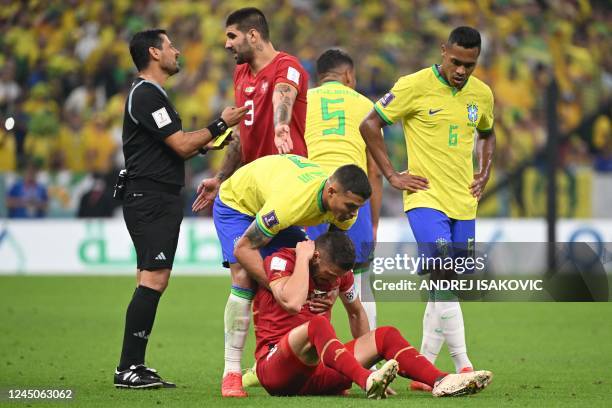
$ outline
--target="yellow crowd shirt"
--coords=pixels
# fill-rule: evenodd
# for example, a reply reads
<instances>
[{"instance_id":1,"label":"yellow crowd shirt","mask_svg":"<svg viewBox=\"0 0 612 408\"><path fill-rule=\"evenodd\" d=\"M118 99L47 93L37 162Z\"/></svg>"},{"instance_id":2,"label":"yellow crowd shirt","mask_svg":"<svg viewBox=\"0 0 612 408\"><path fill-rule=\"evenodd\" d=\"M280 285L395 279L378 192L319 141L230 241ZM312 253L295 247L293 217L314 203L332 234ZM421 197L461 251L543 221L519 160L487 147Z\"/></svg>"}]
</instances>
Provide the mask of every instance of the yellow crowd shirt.
<instances>
[{"instance_id":1,"label":"yellow crowd shirt","mask_svg":"<svg viewBox=\"0 0 612 408\"><path fill-rule=\"evenodd\" d=\"M350 88L336 81L330 81L308 91L307 98L307 108L305 138L307 145L309 159L318 164L330 174L339 167L346 164L356 164L367 173L367 165L366 146L358 128L362 121L372 109L373 104L369 99Z\"/></svg>"},{"instance_id":2,"label":"yellow crowd shirt","mask_svg":"<svg viewBox=\"0 0 612 408\"><path fill-rule=\"evenodd\" d=\"M443 212L450 218L464 220L476 218L477 200L470 194L470 186L473 180L473 156L475 129L484 132L492 130L494 119L493 110L494 104L492 92L486 84L472 75L462 89L458 90L450 86L434 66L400 78L389 92L374 104L375 110L386 123L391 124L400 120L404 131L408 153L408 169L410 173L427 178L429 182L429 189L415 192L404 191L404 211L419 207L432 208Z\"/></svg>"},{"instance_id":3,"label":"yellow crowd shirt","mask_svg":"<svg viewBox=\"0 0 612 408\"><path fill-rule=\"evenodd\" d=\"M350 229L356 218L343 222L336 221L331 212L324 209L322 199L323 191L328 175L319 165L310 160L300 156L288 154L280 155L264 156L242 167L220 186L219 199L229 207L244 214L255 217L257 225L265 235L272 237L282 230L292 226L311 226L323 223L331 223L343 230Z\"/></svg>"}]
</instances>

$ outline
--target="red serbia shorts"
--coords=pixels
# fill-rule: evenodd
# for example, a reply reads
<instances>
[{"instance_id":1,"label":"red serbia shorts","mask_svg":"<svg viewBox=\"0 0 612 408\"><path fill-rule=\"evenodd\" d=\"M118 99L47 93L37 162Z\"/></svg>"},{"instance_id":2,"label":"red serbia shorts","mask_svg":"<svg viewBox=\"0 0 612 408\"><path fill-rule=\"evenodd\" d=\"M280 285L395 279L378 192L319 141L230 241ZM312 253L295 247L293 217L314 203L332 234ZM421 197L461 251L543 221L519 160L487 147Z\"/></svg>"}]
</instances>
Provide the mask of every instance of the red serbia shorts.
<instances>
[{"instance_id":1,"label":"red serbia shorts","mask_svg":"<svg viewBox=\"0 0 612 408\"><path fill-rule=\"evenodd\" d=\"M319 395L339 395L352 386L351 379L321 363L315 366L309 366L300 361L290 348L288 341L288 334L286 334L275 347L270 350L267 355L261 357L257 362L256 369L257 377L262 385L271 396Z\"/></svg>"}]
</instances>

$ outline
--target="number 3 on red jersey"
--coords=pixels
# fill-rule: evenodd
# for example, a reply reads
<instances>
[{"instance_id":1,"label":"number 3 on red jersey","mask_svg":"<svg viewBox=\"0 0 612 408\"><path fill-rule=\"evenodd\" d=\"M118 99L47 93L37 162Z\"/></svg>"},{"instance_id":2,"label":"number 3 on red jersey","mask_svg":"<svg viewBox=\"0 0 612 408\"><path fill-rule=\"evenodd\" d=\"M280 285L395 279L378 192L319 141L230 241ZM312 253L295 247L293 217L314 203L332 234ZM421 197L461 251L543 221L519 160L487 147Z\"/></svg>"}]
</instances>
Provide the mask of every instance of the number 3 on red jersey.
<instances>
[{"instance_id":1,"label":"number 3 on red jersey","mask_svg":"<svg viewBox=\"0 0 612 408\"><path fill-rule=\"evenodd\" d=\"M253 100L246 100L244 106L249 107L249 110L247 111L244 123L247 126L251 126L254 122L254 104Z\"/></svg>"}]
</instances>

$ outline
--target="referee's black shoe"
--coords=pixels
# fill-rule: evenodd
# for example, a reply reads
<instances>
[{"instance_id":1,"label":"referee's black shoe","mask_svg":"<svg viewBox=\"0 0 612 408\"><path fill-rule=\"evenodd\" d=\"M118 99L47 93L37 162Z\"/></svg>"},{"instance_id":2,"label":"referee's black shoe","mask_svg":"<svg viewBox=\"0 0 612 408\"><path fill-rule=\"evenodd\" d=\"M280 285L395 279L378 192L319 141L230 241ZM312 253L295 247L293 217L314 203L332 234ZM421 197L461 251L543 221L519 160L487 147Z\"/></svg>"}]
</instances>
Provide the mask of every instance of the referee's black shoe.
<instances>
[{"instance_id":1,"label":"referee's black shoe","mask_svg":"<svg viewBox=\"0 0 612 408\"><path fill-rule=\"evenodd\" d=\"M148 389L163 388L176 388L175 384L171 382L163 380L159 375L155 369L141 365L133 365L128 369L121 371L115 370L114 379L114 384L116 388Z\"/></svg>"}]
</instances>

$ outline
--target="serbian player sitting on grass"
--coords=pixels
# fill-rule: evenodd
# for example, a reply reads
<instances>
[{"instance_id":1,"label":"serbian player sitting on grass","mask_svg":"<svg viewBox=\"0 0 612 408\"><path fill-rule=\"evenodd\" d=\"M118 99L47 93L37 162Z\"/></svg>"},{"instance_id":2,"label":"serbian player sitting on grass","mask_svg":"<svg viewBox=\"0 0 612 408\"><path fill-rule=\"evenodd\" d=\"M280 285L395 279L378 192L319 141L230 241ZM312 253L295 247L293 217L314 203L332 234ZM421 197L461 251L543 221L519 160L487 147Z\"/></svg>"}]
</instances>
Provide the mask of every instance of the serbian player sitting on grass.
<instances>
[{"instance_id":1,"label":"serbian player sitting on grass","mask_svg":"<svg viewBox=\"0 0 612 408\"><path fill-rule=\"evenodd\" d=\"M355 258L355 251L351 240L342 232L329 232L312 241L299 242L294 250L285 248L267 257L264 262L271 291L260 286L256 294L253 305L256 340L256 372L260 382L269 394L277 396L304 395L341 395L355 383L365 390L367 398L385 398L387 388L397 374L433 386L433 396L456 396L475 393L486 387L491 382L492 372L478 371L460 374L450 374L440 371L407 342L396 328L388 326L371 331L363 327L365 313L358 297L354 296L352 270ZM330 311L320 314L313 313L308 305L310 299L337 290L347 312L352 332L356 339L344 344L338 339L330 322ZM378 370L372 371L366 368L384 359L388 361Z\"/></svg>"}]
</instances>

